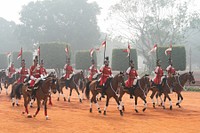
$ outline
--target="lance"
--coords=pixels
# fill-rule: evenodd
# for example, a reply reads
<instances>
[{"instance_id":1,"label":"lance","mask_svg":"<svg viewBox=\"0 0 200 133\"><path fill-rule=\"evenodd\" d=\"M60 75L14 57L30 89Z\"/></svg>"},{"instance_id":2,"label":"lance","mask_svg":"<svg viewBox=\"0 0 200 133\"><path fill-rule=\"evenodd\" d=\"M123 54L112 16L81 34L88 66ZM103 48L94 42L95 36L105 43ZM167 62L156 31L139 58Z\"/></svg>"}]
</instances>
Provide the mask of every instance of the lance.
<instances>
[{"instance_id":1,"label":"lance","mask_svg":"<svg viewBox=\"0 0 200 133\"><path fill-rule=\"evenodd\" d=\"M40 45L37 52L38 52L39 63L38 63L40 66Z\"/></svg>"},{"instance_id":2,"label":"lance","mask_svg":"<svg viewBox=\"0 0 200 133\"><path fill-rule=\"evenodd\" d=\"M104 63L104 62L106 54L106 42L107 36L106 34L105 41L102 43L105 43L104 50L104 56L103 65Z\"/></svg>"}]
</instances>

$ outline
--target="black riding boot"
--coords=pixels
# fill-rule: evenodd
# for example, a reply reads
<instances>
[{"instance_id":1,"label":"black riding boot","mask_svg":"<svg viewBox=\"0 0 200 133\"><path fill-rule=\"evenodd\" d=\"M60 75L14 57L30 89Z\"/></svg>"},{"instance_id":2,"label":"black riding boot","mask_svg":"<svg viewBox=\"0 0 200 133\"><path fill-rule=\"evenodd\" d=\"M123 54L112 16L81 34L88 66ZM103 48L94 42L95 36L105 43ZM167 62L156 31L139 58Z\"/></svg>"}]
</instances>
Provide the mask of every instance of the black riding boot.
<instances>
[{"instance_id":1,"label":"black riding boot","mask_svg":"<svg viewBox=\"0 0 200 133\"><path fill-rule=\"evenodd\" d=\"M133 87L131 87L130 89L129 87L130 99L133 99Z\"/></svg>"},{"instance_id":2,"label":"black riding boot","mask_svg":"<svg viewBox=\"0 0 200 133\"><path fill-rule=\"evenodd\" d=\"M68 89L69 85L69 80L66 79L65 84L66 89Z\"/></svg>"},{"instance_id":3,"label":"black riding boot","mask_svg":"<svg viewBox=\"0 0 200 133\"><path fill-rule=\"evenodd\" d=\"M105 89L106 89L104 85L102 87L102 92L101 97L104 98L105 98Z\"/></svg>"},{"instance_id":4,"label":"black riding boot","mask_svg":"<svg viewBox=\"0 0 200 133\"><path fill-rule=\"evenodd\" d=\"M31 97L34 98L35 98L36 94L36 89L34 88L33 87Z\"/></svg>"}]
</instances>

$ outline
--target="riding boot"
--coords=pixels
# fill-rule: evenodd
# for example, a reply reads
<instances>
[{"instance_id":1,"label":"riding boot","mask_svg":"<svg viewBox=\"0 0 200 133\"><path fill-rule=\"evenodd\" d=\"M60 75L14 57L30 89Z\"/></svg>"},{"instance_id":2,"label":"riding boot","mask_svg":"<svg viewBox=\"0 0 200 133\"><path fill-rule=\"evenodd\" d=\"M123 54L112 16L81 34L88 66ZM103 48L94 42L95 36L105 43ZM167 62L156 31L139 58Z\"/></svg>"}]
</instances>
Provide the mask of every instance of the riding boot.
<instances>
[{"instance_id":1,"label":"riding boot","mask_svg":"<svg viewBox=\"0 0 200 133\"><path fill-rule=\"evenodd\" d=\"M68 89L69 85L69 81L70 80L66 79L65 84L66 89Z\"/></svg>"},{"instance_id":2,"label":"riding boot","mask_svg":"<svg viewBox=\"0 0 200 133\"><path fill-rule=\"evenodd\" d=\"M102 91L101 98L105 98L105 88L106 90L105 85L102 86Z\"/></svg>"},{"instance_id":3,"label":"riding boot","mask_svg":"<svg viewBox=\"0 0 200 133\"><path fill-rule=\"evenodd\" d=\"M130 99L133 99L133 87L130 87L129 90L130 95Z\"/></svg>"},{"instance_id":4,"label":"riding boot","mask_svg":"<svg viewBox=\"0 0 200 133\"><path fill-rule=\"evenodd\" d=\"M162 84L159 84L158 87L160 93L162 93Z\"/></svg>"},{"instance_id":5,"label":"riding boot","mask_svg":"<svg viewBox=\"0 0 200 133\"><path fill-rule=\"evenodd\" d=\"M32 95L31 93L32 98L35 98L36 94L37 87L34 87L32 90Z\"/></svg>"}]
</instances>

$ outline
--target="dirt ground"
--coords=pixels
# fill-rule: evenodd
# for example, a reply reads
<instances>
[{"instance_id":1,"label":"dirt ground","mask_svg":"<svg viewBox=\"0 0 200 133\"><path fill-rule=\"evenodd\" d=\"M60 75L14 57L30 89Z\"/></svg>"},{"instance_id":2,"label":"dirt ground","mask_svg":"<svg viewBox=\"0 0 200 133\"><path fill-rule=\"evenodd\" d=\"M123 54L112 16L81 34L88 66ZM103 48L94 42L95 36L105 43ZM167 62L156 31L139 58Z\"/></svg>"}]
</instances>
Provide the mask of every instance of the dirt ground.
<instances>
[{"instance_id":1,"label":"dirt ground","mask_svg":"<svg viewBox=\"0 0 200 133\"><path fill-rule=\"evenodd\" d=\"M130 133L132 132L141 133L199 133L200 131L199 124L200 126L200 93L194 92L183 92L184 99L182 103L182 108L175 107L175 104L177 100L177 96L174 94L170 94L173 102L173 110L169 110L169 102L167 101L165 110L158 106L154 109L148 96L147 100L148 102L148 107L146 111L142 112L143 105L141 100L139 100L138 107L139 113L134 112L134 100L130 100L128 95L125 95L124 98L125 109L124 116L120 116L119 112L117 109L114 99L111 100L107 111L107 115L99 114L95 105L93 105L93 113L89 113L89 100L83 100L83 103L79 103L79 101L76 93L73 90L73 95L70 103L64 102L62 98L58 102L56 99L58 95L53 95L53 106L48 106L48 115L51 120L45 120L43 107L36 118L28 118L21 113L24 111L23 103L23 99L19 101L20 105L19 107L11 107L11 101L5 93L4 89L0 96L0 133L87 133L103 132L108 133L114 132L123 133ZM33 108L29 109L30 113L33 114L36 110L36 103ZM102 110L103 110L105 104L105 100L99 102ZM65 91L65 95L68 95L68 91Z\"/></svg>"}]
</instances>

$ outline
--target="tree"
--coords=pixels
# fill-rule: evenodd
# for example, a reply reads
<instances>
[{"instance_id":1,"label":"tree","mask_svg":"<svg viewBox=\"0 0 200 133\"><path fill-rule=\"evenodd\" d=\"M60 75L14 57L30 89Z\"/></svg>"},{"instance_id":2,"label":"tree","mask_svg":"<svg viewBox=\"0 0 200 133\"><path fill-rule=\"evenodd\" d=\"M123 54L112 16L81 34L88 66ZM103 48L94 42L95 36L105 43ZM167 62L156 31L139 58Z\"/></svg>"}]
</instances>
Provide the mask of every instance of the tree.
<instances>
[{"instance_id":1,"label":"tree","mask_svg":"<svg viewBox=\"0 0 200 133\"><path fill-rule=\"evenodd\" d=\"M33 43L50 42L66 42L71 43L72 49L76 50L87 49L94 45L98 43L99 35L100 37L99 28L97 25L96 15L100 14L99 13L99 8L96 3L87 3L87 0L46 0L42 1L30 2L26 7L25 5L20 13L21 15L20 21L21 19L22 24L18 26L18 35L21 42L25 45L29 45L29 48Z\"/></svg>"},{"instance_id":2,"label":"tree","mask_svg":"<svg viewBox=\"0 0 200 133\"><path fill-rule=\"evenodd\" d=\"M151 62L155 62L155 56L149 56L148 53L155 43L160 46L174 44L181 44L185 43L187 37L185 33L191 26L192 28L196 27L198 28L200 18L199 14L195 12L191 13L188 11L189 1L180 3L178 0L139 0L141 1L135 0L121 0L120 2L112 7L111 12L110 19L115 21L118 25L112 24L112 36L120 36L125 39L130 41L134 44L137 49L139 55L142 55L145 59L146 64L151 71L154 68L155 64L153 66Z\"/></svg>"},{"instance_id":3,"label":"tree","mask_svg":"<svg viewBox=\"0 0 200 133\"><path fill-rule=\"evenodd\" d=\"M16 36L15 35L16 24L15 23L11 21L12 22L7 21L4 19L0 17L0 45L1 43L0 48L0 52L9 52L14 50L18 48L19 48L19 43Z\"/></svg>"}]
</instances>

